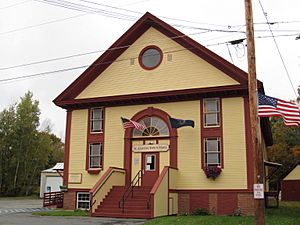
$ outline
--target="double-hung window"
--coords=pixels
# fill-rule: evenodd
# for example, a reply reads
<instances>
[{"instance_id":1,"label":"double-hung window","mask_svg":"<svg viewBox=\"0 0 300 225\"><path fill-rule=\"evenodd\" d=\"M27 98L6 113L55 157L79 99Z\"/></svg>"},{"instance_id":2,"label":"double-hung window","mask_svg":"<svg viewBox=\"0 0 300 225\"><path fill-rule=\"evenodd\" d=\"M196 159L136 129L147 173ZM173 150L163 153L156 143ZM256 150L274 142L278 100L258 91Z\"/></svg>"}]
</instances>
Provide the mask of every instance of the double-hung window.
<instances>
[{"instance_id":1,"label":"double-hung window","mask_svg":"<svg viewBox=\"0 0 300 225\"><path fill-rule=\"evenodd\" d=\"M85 210L89 210L90 208L90 196L89 192L78 192L77 195L77 209Z\"/></svg>"},{"instance_id":2,"label":"double-hung window","mask_svg":"<svg viewBox=\"0 0 300 225\"><path fill-rule=\"evenodd\" d=\"M93 132L103 132L103 108L93 108L91 109L90 122L90 131Z\"/></svg>"},{"instance_id":3,"label":"double-hung window","mask_svg":"<svg viewBox=\"0 0 300 225\"><path fill-rule=\"evenodd\" d=\"M221 149L220 138L218 137L214 137L216 138L205 138L204 141L204 147L205 161L205 165L208 166L221 166Z\"/></svg>"},{"instance_id":4,"label":"double-hung window","mask_svg":"<svg viewBox=\"0 0 300 225\"><path fill-rule=\"evenodd\" d=\"M89 145L89 168L93 169L94 168L98 169L101 168L102 168L102 143L94 143Z\"/></svg>"},{"instance_id":5,"label":"double-hung window","mask_svg":"<svg viewBox=\"0 0 300 225\"><path fill-rule=\"evenodd\" d=\"M217 98L210 98L208 99L204 99L204 127L219 127L220 125L220 100Z\"/></svg>"}]
</instances>

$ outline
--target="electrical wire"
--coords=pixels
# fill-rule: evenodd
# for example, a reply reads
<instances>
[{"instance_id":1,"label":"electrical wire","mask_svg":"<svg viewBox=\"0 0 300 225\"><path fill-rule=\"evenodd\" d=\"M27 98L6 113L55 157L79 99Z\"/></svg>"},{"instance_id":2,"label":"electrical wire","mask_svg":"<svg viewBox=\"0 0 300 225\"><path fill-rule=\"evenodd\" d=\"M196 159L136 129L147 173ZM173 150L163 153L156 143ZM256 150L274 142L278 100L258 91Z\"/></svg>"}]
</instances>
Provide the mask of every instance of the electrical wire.
<instances>
[{"instance_id":1,"label":"electrical wire","mask_svg":"<svg viewBox=\"0 0 300 225\"><path fill-rule=\"evenodd\" d=\"M258 0L262 11L264 16L266 20L270 31L274 42L278 53L280 57L281 61L283 65L287 76L291 86L296 98L296 100L298 96L296 92L292 81L288 70L282 55L276 40L273 32L271 28L271 26L268 20L267 14L266 13L260 0Z\"/></svg>"},{"instance_id":2,"label":"electrical wire","mask_svg":"<svg viewBox=\"0 0 300 225\"><path fill-rule=\"evenodd\" d=\"M0 68L0 72L1 70L5 70L12 69L22 67L33 65L50 62L54 61L67 59L75 57L85 56L86 55L98 53L108 51L112 51L119 50L125 48L132 47L130 46L135 46L137 47L146 45L148 43L143 43L139 45L134 44L115 47L102 50L98 50L89 52L76 54L67 56L57 57L55 58L42 60L33 62L25 63L17 65L5 67ZM192 35L195 35L207 33L206 31L202 32L199 32L186 35L185 34L176 36L158 39L155 40L157 41L162 41L173 40L184 37Z\"/></svg>"},{"instance_id":3,"label":"electrical wire","mask_svg":"<svg viewBox=\"0 0 300 225\"><path fill-rule=\"evenodd\" d=\"M230 58L232 62L233 65L234 63L229 47L229 44L227 43L226 45Z\"/></svg>"},{"instance_id":4,"label":"electrical wire","mask_svg":"<svg viewBox=\"0 0 300 225\"><path fill-rule=\"evenodd\" d=\"M231 31L227 30L215 29L202 28L191 26L176 24L171 24L174 26L180 27L188 29L204 29L213 31L218 32L227 32L236 33L234 32L246 33L243 31L239 31L244 25L221 25L217 24L201 23L193 21L173 18L161 16L163 18L185 22L202 24L214 26L225 26L229 28L236 27L240 27L240 29ZM76 18L83 16L89 15L91 13L86 12L85 13L76 15L69 17L53 20L38 24L22 27L15 29L3 32L0 33L0 35L10 34L13 33L42 26L71 19ZM300 22L300 21L283 21L281 22L273 22L270 24L275 23L293 23ZM275 32L291 32L294 30L279 30ZM37 2L45 3L43 0L33 0ZM105 6L113 8L117 8L121 9L122 8L106 5ZM256 32L265 32L265 30L256 30ZM140 12L129 10L126 11L131 11L136 13L140 13ZM258 24L266 24L264 23L255 23Z\"/></svg>"},{"instance_id":5,"label":"electrical wire","mask_svg":"<svg viewBox=\"0 0 300 225\"><path fill-rule=\"evenodd\" d=\"M101 9L84 5L80 4L73 3L68 1L60 0L34 0L43 3L52 5L69 9L74 10L80 11L88 13L97 14L104 16L110 17L123 20L128 20L133 21L139 18L139 17L122 13L106 10ZM207 30L219 32L226 32L233 33L237 32L241 33L245 33L245 31L233 30L215 29L200 27L191 26L179 24L173 24L169 24L175 27L180 27L190 29ZM79 0L81 1L94 4L111 8L119 10L137 14L143 14L140 12L134 11L112 6L99 3L97 3L85 0ZM300 32L300 30L278 30L275 32ZM175 18L165 17L161 17L173 20L177 20L187 22L192 22L192 21L176 19ZM255 31L262 32L269 32L266 30L257 30ZM230 27L232 26L228 26L226 27ZM211 25L213 24L208 24Z\"/></svg>"},{"instance_id":6,"label":"electrical wire","mask_svg":"<svg viewBox=\"0 0 300 225\"><path fill-rule=\"evenodd\" d=\"M19 5L27 3L33 1L31 0L28 0L21 2L10 5L3 7L0 8L0 10L1 10L14 7Z\"/></svg>"},{"instance_id":7,"label":"electrical wire","mask_svg":"<svg viewBox=\"0 0 300 225\"><path fill-rule=\"evenodd\" d=\"M85 65L74 67L67 68L58 70L49 71L37 73L26 75L22 75L9 78L0 79L0 85L2 84L6 84L7 82L16 81L22 79L38 77L56 73L59 73L68 71L80 69L90 67L94 67L102 65L125 61L132 59L136 59L139 57L133 57L129 58L121 59L117 60L105 61L103 62L90 65ZM174 50L164 51L163 54L166 54L184 51L190 50L195 48L193 47L190 48L176 49Z\"/></svg>"},{"instance_id":8,"label":"electrical wire","mask_svg":"<svg viewBox=\"0 0 300 225\"><path fill-rule=\"evenodd\" d=\"M120 49L129 47L135 45L133 44L131 45L125 45L113 48L109 48L104 50L98 50L82 53L75 54L66 56L59 57L48 59L37 61L20 64L11 66L3 67L0 68L0 71L5 70L13 69L23 67L28 66L45 63L62 60L72 58L79 57L87 55L99 53L107 51L111 51L118 50ZM205 45L207 47L220 45L227 44L232 44L231 41L224 41L226 42L221 42L213 44L209 44ZM194 33L186 35L177 36L170 38L173 39L179 38L181 37L194 35L206 33L207 32L202 32L200 33ZM299 34L293 34L289 35L278 35L275 37L283 37L296 36ZM274 36L258 36L254 38L269 38Z\"/></svg>"},{"instance_id":9,"label":"electrical wire","mask_svg":"<svg viewBox=\"0 0 300 225\"><path fill-rule=\"evenodd\" d=\"M34 25L27 26L11 30L3 32L0 33L0 35L3 35L13 33L20 31L37 27L50 24L63 21L71 19L76 18L83 16L88 15L88 13L83 13L85 14L79 14L72 16L64 18L59 19L46 22Z\"/></svg>"},{"instance_id":10,"label":"electrical wire","mask_svg":"<svg viewBox=\"0 0 300 225\"><path fill-rule=\"evenodd\" d=\"M129 60L133 58L135 59L139 57L132 57L130 58L122 59L103 62L91 65L85 65L57 70L38 73L27 75L16 76L11 78L1 79L0 80L0 85L3 84L14 82L20 80L38 77L47 75L51 74L64 72L74 70L85 68L92 66L96 66L118 62ZM173 50L165 51L162 53L165 54L183 51L194 49L193 46L192 48L187 48ZM205 47L212 46L225 44L229 44L233 41L227 41L225 42L215 44L207 45ZM122 48L129 47L130 45L126 46L121 46L116 48L112 48L109 50L114 50ZM47 62L57 60L60 58L56 58L54 59L42 60ZM60 57L61 58L70 58L74 56L73 54L72 56ZM75 54L78 55L83 55L87 53L83 53L81 54ZM176 37L172 37L175 38L179 38L182 36L178 36ZM40 62L32 62L36 64ZM262 36L258 38L265 38ZM98 52L100 51L94 51L96 52L94 53ZM103 51L105 50L100 50ZM19 65L15 66L16 67Z\"/></svg>"}]
</instances>

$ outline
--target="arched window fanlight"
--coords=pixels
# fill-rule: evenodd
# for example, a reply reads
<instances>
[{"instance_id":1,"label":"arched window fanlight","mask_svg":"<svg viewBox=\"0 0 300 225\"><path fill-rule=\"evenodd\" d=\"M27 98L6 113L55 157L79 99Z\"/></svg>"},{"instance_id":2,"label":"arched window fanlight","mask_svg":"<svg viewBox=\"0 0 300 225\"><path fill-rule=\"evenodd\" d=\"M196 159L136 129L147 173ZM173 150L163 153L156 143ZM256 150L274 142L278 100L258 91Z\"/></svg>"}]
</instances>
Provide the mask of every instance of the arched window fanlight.
<instances>
[{"instance_id":1,"label":"arched window fanlight","mask_svg":"<svg viewBox=\"0 0 300 225\"><path fill-rule=\"evenodd\" d=\"M147 128L141 131L141 130L134 129L133 134L134 137L156 136L169 136L169 130L167 124L161 119L157 117L146 117L137 122L142 124Z\"/></svg>"}]
</instances>

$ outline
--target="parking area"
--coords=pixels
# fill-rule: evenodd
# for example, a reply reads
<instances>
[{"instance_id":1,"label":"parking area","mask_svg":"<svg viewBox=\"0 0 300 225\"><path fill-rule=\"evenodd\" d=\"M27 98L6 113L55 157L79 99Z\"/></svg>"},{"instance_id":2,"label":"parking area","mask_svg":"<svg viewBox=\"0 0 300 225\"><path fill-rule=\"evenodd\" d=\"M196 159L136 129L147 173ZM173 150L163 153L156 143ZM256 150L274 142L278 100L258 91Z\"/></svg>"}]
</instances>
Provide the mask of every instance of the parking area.
<instances>
[{"instance_id":1,"label":"parking area","mask_svg":"<svg viewBox=\"0 0 300 225\"><path fill-rule=\"evenodd\" d=\"M25 199L11 198L7 198L1 199L0 197L0 209L4 209L19 208L17 209L24 208L38 208L42 207L43 204L41 199Z\"/></svg>"},{"instance_id":2,"label":"parking area","mask_svg":"<svg viewBox=\"0 0 300 225\"><path fill-rule=\"evenodd\" d=\"M143 224L145 220L141 219L123 219L111 218L89 217L65 217L43 216L33 216L31 213L35 211L42 211L49 210L42 207L42 200L16 199L15 198L12 200L7 199L1 200L0 198L0 225L62 225L60 224L67 225L134 225Z\"/></svg>"}]
</instances>

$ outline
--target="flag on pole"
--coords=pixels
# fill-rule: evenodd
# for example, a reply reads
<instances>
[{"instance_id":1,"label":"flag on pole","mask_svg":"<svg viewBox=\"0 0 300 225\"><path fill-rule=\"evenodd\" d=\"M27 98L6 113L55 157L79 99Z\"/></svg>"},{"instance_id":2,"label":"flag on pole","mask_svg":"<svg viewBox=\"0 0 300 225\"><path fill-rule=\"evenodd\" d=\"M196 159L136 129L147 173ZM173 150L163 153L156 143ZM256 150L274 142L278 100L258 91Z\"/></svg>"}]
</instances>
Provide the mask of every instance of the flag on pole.
<instances>
[{"instance_id":1,"label":"flag on pole","mask_svg":"<svg viewBox=\"0 0 300 225\"><path fill-rule=\"evenodd\" d=\"M258 93L258 99L259 103L258 112L258 116L261 117L280 116L283 118L285 125L290 126L298 126L300 122L300 115L299 106L293 103L289 102L279 99L264 95L260 93Z\"/></svg>"},{"instance_id":2,"label":"flag on pole","mask_svg":"<svg viewBox=\"0 0 300 225\"><path fill-rule=\"evenodd\" d=\"M192 120L187 120L177 119L169 117L169 120L172 128L179 128L185 126L190 126L194 128L194 121Z\"/></svg>"},{"instance_id":3,"label":"flag on pole","mask_svg":"<svg viewBox=\"0 0 300 225\"><path fill-rule=\"evenodd\" d=\"M121 118L123 125L124 129L131 128L135 128L139 130L143 130L146 129L146 125L145 127L143 124L133 121L132 120L121 117Z\"/></svg>"}]
</instances>

